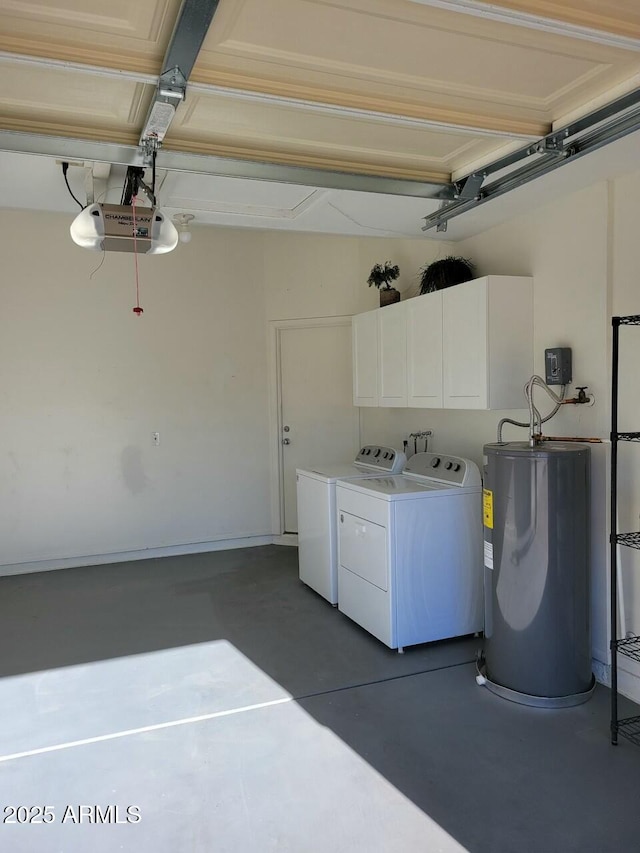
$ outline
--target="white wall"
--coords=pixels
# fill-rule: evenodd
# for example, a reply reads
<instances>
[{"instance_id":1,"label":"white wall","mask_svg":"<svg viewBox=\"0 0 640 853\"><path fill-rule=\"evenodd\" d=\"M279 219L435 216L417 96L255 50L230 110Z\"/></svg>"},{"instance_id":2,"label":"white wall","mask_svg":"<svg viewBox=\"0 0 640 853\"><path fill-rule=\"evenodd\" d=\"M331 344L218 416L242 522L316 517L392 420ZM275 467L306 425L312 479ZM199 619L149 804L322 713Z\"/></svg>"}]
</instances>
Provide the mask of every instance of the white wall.
<instances>
[{"instance_id":1,"label":"white wall","mask_svg":"<svg viewBox=\"0 0 640 853\"><path fill-rule=\"evenodd\" d=\"M420 268L451 249L451 244L429 240L348 237L272 232L265 235L265 283L266 315L269 320L348 315L379 307L379 293L375 287L368 287L366 282L372 267L376 263L390 260L400 266L400 276L395 285L404 298L415 295L419 289L419 272Z\"/></svg>"},{"instance_id":2,"label":"white wall","mask_svg":"<svg viewBox=\"0 0 640 853\"><path fill-rule=\"evenodd\" d=\"M79 557L270 533L267 406L262 238L259 234L220 229L194 229L193 241L168 256L140 257L142 318L131 313L135 300L134 255L107 254L100 269L90 278L103 256L76 247L69 238L69 216L55 214L0 211L2 266L0 326L0 565ZM151 433L160 432L160 447L152 446Z\"/></svg>"},{"instance_id":3,"label":"white wall","mask_svg":"<svg viewBox=\"0 0 640 853\"><path fill-rule=\"evenodd\" d=\"M134 256L109 253L91 278L103 256L77 248L69 238L67 215L0 210L0 235L3 266L0 288L0 436L0 573L35 568L61 560L82 562L151 549L195 549L220 540L272 536L270 497L267 319L350 314L378 304L378 292L365 285L372 264L388 257L401 265L400 289L415 290L417 270L443 249L430 241L391 241L216 228L194 229L192 242L165 256L140 258L142 318L135 317ZM160 432L160 447L153 447L151 434Z\"/></svg>"}]
</instances>

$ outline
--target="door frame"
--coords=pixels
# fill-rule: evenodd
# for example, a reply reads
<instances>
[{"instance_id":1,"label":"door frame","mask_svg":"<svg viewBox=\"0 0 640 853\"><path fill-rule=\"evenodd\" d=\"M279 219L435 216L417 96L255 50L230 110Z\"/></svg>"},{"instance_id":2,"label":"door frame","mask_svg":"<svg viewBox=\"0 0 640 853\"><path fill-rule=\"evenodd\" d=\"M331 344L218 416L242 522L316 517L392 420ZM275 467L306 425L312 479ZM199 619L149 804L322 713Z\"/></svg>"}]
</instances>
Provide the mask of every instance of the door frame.
<instances>
[{"instance_id":1,"label":"door frame","mask_svg":"<svg viewBox=\"0 0 640 853\"><path fill-rule=\"evenodd\" d=\"M352 315L335 316L268 321L269 357L268 371L269 377L269 407L270 483L272 532L275 537L279 537L278 544L297 544L297 534L284 534L284 478L283 449L280 438L282 434L282 384L281 361L281 337L283 330L352 325ZM361 413L358 409L358 434L361 438Z\"/></svg>"}]
</instances>

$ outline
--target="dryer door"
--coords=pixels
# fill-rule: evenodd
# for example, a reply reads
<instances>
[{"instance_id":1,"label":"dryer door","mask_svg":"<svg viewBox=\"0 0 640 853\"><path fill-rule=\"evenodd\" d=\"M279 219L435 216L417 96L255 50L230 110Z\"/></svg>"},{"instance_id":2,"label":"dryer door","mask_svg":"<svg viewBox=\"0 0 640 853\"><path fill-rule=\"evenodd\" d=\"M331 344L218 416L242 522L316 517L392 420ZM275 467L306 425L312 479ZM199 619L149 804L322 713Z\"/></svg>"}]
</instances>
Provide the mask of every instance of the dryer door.
<instances>
[{"instance_id":1,"label":"dryer door","mask_svg":"<svg viewBox=\"0 0 640 853\"><path fill-rule=\"evenodd\" d=\"M339 516L340 564L345 568L384 591L388 591L387 531L385 527L340 510Z\"/></svg>"}]
</instances>

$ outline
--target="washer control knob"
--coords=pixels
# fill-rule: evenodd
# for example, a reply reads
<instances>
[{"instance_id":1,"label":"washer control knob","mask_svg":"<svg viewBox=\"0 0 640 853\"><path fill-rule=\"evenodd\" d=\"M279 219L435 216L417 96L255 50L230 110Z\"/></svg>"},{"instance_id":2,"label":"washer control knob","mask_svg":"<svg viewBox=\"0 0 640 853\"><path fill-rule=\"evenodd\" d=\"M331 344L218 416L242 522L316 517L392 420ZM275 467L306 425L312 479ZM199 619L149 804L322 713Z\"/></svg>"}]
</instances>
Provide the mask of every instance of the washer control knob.
<instances>
[{"instance_id":1,"label":"washer control knob","mask_svg":"<svg viewBox=\"0 0 640 853\"><path fill-rule=\"evenodd\" d=\"M453 466L453 464L450 460L446 462L445 467L447 470L451 470Z\"/></svg>"},{"instance_id":2,"label":"washer control knob","mask_svg":"<svg viewBox=\"0 0 640 853\"><path fill-rule=\"evenodd\" d=\"M431 463L431 467L436 468L440 465L440 461L441 461L439 457L434 457Z\"/></svg>"},{"instance_id":3,"label":"washer control knob","mask_svg":"<svg viewBox=\"0 0 640 853\"><path fill-rule=\"evenodd\" d=\"M366 453L366 449L364 448L362 448L359 455L365 455Z\"/></svg>"},{"instance_id":4,"label":"washer control knob","mask_svg":"<svg viewBox=\"0 0 640 853\"><path fill-rule=\"evenodd\" d=\"M374 456L376 457L376 458L380 456L381 452L380 448L378 448L375 452Z\"/></svg>"},{"instance_id":5,"label":"washer control knob","mask_svg":"<svg viewBox=\"0 0 640 853\"><path fill-rule=\"evenodd\" d=\"M460 463L454 463L453 466L453 470L456 472L460 470Z\"/></svg>"}]
</instances>

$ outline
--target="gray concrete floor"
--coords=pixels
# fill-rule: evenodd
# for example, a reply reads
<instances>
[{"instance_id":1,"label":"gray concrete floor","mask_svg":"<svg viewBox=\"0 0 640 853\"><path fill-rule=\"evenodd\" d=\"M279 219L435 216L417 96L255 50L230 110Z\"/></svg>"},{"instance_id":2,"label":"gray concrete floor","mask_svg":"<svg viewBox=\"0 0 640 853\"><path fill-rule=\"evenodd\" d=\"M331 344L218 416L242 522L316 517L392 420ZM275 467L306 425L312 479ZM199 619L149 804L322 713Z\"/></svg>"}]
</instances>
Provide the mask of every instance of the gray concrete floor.
<instances>
[{"instance_id":1,"label":"gray concrete floor","mask_svg":"<svg viewBox=\"0 0 640 853\"><path fill-rule=\"evenodd\" d=\"M598 687L592 701L578 708L555 711L529 709L502 700L475 684L475 655L480 641L471 638L416 647L401 657L387 649L298 582L296 549L267 547L29 575L0 579L0 830L0 850L34 853L135 851L139 853L388 852L548 853L640 851L640 749L624 741L614 749L608 741L608 690ZM50 823L11 822L13 806L50 807ZM141 820L127 823L127 806L136 806ZM42 815L36 809L16 817L36 822Z\"/></svg>"}]
</instances>

